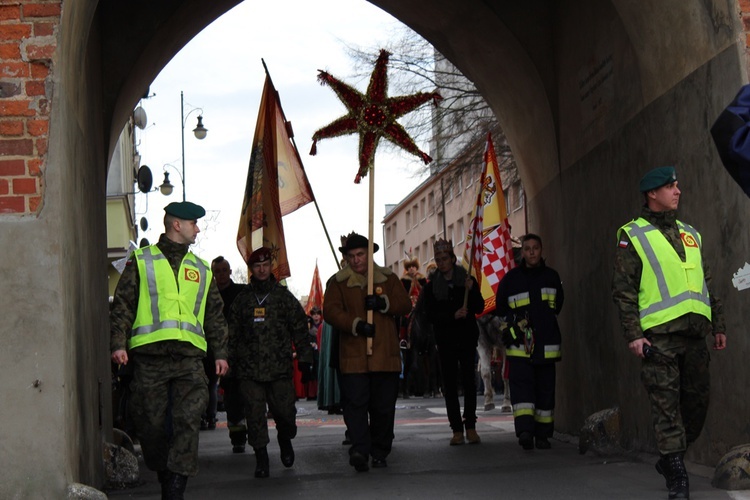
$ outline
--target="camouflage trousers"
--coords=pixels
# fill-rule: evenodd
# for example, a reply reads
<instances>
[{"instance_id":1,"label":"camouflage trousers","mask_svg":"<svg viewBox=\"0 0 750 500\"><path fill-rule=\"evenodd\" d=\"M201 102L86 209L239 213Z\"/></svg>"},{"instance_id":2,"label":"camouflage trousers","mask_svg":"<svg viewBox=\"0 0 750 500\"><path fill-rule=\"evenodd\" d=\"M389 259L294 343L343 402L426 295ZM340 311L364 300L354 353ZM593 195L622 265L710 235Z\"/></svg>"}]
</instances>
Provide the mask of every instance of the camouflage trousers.
<instances>
[{"instance_id":1,"label":"camouflage trousers","mask_svg":"<svg viewBox=\"0 0 750 500\"><path fill-rule=\"evenodd\" d=\"M195 357L175 358L169 355L135 355L130 358L134 366L134 377L131 383L132 396L130 410L140 441L145 463L148 468L155 471L167 470L187 476L195 476L198 471L198 451L200 420L208 401L207 381L201 358Z\"/></svg>"},{"instance_id":2,"label":"camouflage trousers","mask_svg":"<svg viewBox=\"0 0 750 500\"><path fill-rule=\"evenodd\" d=\"M710 379L709 366L710 357L705 338L694 338L671 334L655 334L650 340L652 344L659 352L642 361L641 379L649 395L652 420L658 449L661 454L683 452L699 437L705 421L709 402Z\"/></svg>"},{"instance_id":3,"label":"camouflage trousers","mask_svg":"<svg viewBox=\"0 0 750 500\"><path fill-rule=\"evenodd\" d=\"M271 413L276 425L278 439L293 439L297 434L296 417L296 408L295 404L296 398L293 382L291 378L267 382L261 382L250 380L240 380L239 389L245 404L245 410L248 438L248 442L254 449L266 447L269 441L266 405Z\"/></svg>"}]
</instances>

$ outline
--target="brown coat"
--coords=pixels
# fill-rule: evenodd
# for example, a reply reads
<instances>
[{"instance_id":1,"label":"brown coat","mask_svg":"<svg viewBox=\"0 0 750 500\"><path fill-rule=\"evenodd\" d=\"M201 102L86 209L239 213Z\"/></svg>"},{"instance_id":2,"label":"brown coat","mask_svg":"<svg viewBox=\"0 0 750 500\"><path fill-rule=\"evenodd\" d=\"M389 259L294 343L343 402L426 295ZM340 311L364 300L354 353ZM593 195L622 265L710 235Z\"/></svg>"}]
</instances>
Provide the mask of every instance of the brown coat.
<instances>
[{"instance_id":1,"label":"brown coat","mask_svg":"<svg viewBox=\"0 0 750 500\"><path fill-rule=\"evenodd\" d=\"M356 335L356 324L360 321L366 321L367 315L364 305L367 281L366 276L355 273L347 266L329 279L326 288L324 302L324 319L335 328L340 336L340 369L342 373L393 372L401 372L401 362L397 328L395 318L408 314L411 310L411 302L399 278L389 269L372 264L374 268L374 293L385 296L387 305L384 311L374 311L375 334L373 340L373 355L367 355L366 337Z\"/></svg>"}]
</instances>

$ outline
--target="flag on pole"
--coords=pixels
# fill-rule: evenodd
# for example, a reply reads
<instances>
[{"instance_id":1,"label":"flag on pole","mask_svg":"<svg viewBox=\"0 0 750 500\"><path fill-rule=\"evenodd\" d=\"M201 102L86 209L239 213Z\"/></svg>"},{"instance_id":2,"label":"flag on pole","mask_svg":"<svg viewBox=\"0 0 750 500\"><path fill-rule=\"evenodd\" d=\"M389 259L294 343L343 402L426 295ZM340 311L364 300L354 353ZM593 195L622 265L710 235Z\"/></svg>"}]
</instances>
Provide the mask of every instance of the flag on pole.
<instances>
[{"instance_id":1,"label":"flag on pole","mask_svg":"<svg viewBox=\"0 0 750 500\"><path fill-rule=\"evenodd\" d=\"M485 303L483 314L493 311L495 307L495 296L499 282L506 273L515 266L510 231L498 163L490 134L488 132L486 149L484 155L484 168L480 181L480 186L471 226L467 238L467 244L463 259L466 266L472 261L470 272L476 279L479 284Z\"/></svg>"},{"instance_id":2,"label":"flag on pole","mask_svg":"<svg viewBox=\"0 0 750 500\"><path fill-rule=\"evenodd\" d=\"M305 310L306 314L310 315L310 312L313 307L319 307L322 311L324 298L322 285L319 274L318 266L316 261L315 268L307 303Z\"/></svg>"},{"instance_id":3,"label":"flag on pole","mask_svg":"<svg viewBox=\"0 0 750 500\"><path fill-rule=\"evenodd\" d=\"M266 75L251 152L245 192L237 237L238 249L246 262L253 251L263 246L270 248L272 252L272 272L278 281L291 276L285 244L282 217L314 199L297 151L291 140L291 127L284 117L277 94L269 75Z\"/></svg>"}]
</instances>

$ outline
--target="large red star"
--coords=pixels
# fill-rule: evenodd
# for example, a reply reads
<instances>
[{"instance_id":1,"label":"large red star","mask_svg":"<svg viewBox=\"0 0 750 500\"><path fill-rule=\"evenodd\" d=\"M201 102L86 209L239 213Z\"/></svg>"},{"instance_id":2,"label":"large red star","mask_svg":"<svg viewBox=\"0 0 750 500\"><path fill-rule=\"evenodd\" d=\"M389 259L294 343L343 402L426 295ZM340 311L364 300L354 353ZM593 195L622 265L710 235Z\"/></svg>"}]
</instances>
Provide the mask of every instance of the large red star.
<instances>
[{"instance_id":1,"label":"large red star","mask_svg":"<svg viewBox=\"0 0 750 500\"><path fill-rule=\"evenodd\" d=\"M315 155L317 151L316 144L317 140L356 133L360 133L359 150L359 170L355 179L355 184L360 181L374 165L374 157L380 138L383 137L412 154L421 158L426 164L432 161L431 157L419 149L405 130L396 120L430 100L435 104L442 98L437 92L412 94L407 96L387 97L387 65L390 53L385 50L381 50L374 69L365 95L321 69L317 78L323 84L331 87L347 108L348 113L315 132L313 136L313 143L310 154Z\"/></svg>"}]
</instances>

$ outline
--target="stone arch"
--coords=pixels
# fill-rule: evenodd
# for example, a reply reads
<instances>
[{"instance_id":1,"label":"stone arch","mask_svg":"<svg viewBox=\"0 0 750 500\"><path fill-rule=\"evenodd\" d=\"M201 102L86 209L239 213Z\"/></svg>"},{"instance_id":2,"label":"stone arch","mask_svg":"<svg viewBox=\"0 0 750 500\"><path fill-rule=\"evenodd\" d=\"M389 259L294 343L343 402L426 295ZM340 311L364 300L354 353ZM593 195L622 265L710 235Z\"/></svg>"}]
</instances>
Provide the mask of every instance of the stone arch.
<instances>
[{"instance_id":1,"label":"stone arch","mask_svg":"<svg viewBox=\"0 0 750 500\"><path fill-rule=\"evenodd\" d=\"M728 314L730 333L741 331L750 316L728 279L744 261L750 242L750 223L744 220L750 204L723 171L708 134L709 125L748 77L746 60L750 6L743 0L662 0L655 2L548 0L521 7L512 2L432 0L373 0L426 38L474 81L502 121L529 194L530 228L542 235L570 296L562 321L567 343L561 370L556 424L561 431L574 434L587 415L608 406L623 405L623 445L644 450L652 447L646 406L633 361L619 344L619 326L608 297L614 232L637 208L638 196L631 189L644 169L670 160L679 164L685 184L693 185L683 215L703 231L714 273ZM46 53L53 71L43 81L43 93L51 104L47 151L9 152L4 129L0 154L23 162L23 176L39 178L32 196L42 196L40 202L0 216L1 243L0 288L6 298L0 364L14 379L4 388L4 452L0 459L5 476L0 495L59 497L67 484L75 480L101 487L100 441L109 434L106 287L98 272L106 266L103 208L106 164L118 129L159 69L198 31L237 4L238 0L49 1L20 0L0 7L0 22L11 25L15 16L31 30L47 28L54 54ZM731 445L749 440L743 419L746 409L732 388L748 386L750 374L742 368L748 341L738 335L729 337L734 346L712 370L718 387L708 425L711 430L696 443L688 458L710 465ZM19 60L29 64L29 36L18 38ZM40 6L61 8L42 17L53 21L37 22ZM0 170L0 198L6 196L7 174ZM45 165L32 172L29 165L42 159ZM33 484L25 479L32 468L36 472ZM607 106L594 106L592 94ZM6 117L8 99L1 104Z\"/></svg>"}]
</instances>

